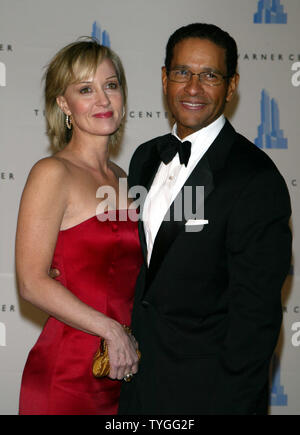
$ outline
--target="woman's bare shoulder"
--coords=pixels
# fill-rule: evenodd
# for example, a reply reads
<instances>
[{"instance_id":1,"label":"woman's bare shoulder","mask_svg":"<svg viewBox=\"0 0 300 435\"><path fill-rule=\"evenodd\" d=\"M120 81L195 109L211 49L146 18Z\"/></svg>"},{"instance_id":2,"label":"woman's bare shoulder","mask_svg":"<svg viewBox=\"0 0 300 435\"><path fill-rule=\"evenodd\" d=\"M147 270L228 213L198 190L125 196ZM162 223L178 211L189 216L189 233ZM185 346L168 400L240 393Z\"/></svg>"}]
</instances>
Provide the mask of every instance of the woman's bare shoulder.
<instances>
[{"instance_id":1,"label":"woman's bare shoulder","mask_svg":"<svg viewBox=\"0 0 300 435\"><path fill-rule=\"evenodd\" d=\"M46 157L41 159L34 164L29 173L28 178L28 182L33 182L37 181L40 182L51 183L50 182L55 184L60 183L64 180L67 181L69 174L69 170L67 164L61 159L52 156L50 157Z\"/></svg>"},{"instance_id":2,"label":"woman's bare shoulder","mask_svg":"<svg viewBox=\"0 0 300 435\"><path fill-rule=\"evenodd\" d=\"M70 183L69 180L70 179L68 167L61 160L54 157L45 157L36 162L31 169L27 178L23 193L23 197L28 198L31 200L35 198L39 201L42 197L47 198L56 198L68 195Z\"/></svg>"},{"instance_id":3,"label":"woman's bare shoulder","mask_svg":"<svg viewBox=\"0 0 300 435\"><path fill-rule=\"evenodd\" d=\"M49 156L51 157L46 157L39 160L34 164L30 172L36 172L36 173L40 172L47 173L51 174L52 172L57 173L63 173L68 171L68 166L64 160L64 159L54 156Z\"/></svg>"}]
</instances>

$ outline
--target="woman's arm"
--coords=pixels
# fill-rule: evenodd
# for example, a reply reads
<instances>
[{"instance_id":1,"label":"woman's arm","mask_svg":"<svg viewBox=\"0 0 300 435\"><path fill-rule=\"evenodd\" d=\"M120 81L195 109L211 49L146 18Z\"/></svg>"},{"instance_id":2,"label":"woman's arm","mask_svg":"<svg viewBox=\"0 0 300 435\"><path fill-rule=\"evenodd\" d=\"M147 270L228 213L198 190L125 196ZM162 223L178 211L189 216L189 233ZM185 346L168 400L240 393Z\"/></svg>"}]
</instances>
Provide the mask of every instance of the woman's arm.
<instances>
[{"instance_id":1,"label":"woman's arm","mask_svg":"<svg viewBox=\"0 0 300 435\"><path fill-rule=\"evenodd\" d=\"M22 297L57 319L79 330L105 338L108 344L111 369L110 377L121 379L128 372L136 372L137 357L134 346L130 338L123 330L122 326L116 321L95 310L82 302L60 283L50 278L48 274L63 216L67 209L70 191L71 178L67 167L60 161L54 158L49 158L39 161L33 168L29 176L22 196L19 213L16 240L16 267L19 290Z\"/></svg>"}]
</instances>

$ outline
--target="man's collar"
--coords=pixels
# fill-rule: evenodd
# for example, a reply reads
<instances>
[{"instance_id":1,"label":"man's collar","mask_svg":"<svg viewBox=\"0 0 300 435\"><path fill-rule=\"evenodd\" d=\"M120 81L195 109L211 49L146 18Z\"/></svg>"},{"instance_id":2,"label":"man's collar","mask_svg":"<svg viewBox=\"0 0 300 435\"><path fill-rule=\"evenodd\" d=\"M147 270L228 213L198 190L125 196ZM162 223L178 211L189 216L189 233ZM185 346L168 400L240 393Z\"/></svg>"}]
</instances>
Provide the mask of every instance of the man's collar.
<instances>
[{"instance_id":1,"label":"man's collar","mask_svg":"<svg viewBox=\"0 0 300 435\"><path fill-rule=\"evenodd\" d=\"M223 114L213 122L207 126L200 129L184 138L185 139L180 139L177 135L177 123L174 124L171 133L181 141L189 141L193 144L197 139L199 135L209 136L213 131L217 130L219 133L225 124L226 120L224 114Z\"/></svg>"}]
</instances>

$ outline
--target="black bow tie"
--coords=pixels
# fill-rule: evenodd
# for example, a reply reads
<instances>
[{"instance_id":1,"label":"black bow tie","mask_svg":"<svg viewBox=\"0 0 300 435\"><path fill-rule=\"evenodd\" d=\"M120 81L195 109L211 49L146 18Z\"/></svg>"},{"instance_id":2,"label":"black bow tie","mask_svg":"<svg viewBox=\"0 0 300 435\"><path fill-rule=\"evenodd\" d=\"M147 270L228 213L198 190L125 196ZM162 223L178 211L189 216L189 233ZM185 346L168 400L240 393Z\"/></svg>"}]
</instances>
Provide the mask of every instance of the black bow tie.
<instances>
[{"instance_id":1,"label":"black bow tie","mask_svg":"<svg viewBox=\"0 0 300 435\"><path fill-rule=\"evenodd\" d=\"M182 142L173 135L169 135L167 143L159 143L157 147L160 158L164 164L168 164L175 156L178 152L179 155L180 163L187 166L191 153L191 142L187 141Z\"/></svg>"}]
</instances>

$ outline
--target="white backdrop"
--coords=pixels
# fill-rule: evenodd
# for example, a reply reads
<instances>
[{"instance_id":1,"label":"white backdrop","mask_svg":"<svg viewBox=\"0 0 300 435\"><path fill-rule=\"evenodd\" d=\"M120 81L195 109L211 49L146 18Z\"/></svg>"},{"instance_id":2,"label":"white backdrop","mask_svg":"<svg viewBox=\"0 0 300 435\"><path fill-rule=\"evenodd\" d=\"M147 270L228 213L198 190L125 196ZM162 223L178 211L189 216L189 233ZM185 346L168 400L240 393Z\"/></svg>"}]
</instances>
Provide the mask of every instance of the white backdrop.
<instances>
[{"instance_id":1,"label":"white backdrop","mask_svg":"<svg viewBox=\"0 0 300 435\"><path fill-rule=\"evenodd\" d=\"M69 0L1 0L0 5L0 198L1 202L0 223L0 415L16 414L18 410L18 397L22 371L28 352L36 340L46 317L43 313L19 299L15 284L14 265L14 241L19 199L28 173L35 161L49 154L43 113L42 78L44 67L57 50L80 37L96 33L118 53L122 59L127 73L129 96L126 132L120 150L115 159L126 171L133 151L142 142L170 130L161 90L161 70L166 42L170 34L179 27L197 21L214 23L226 30L236 39L239 49L239 69L241 80L238 94L228 111L229 119L237 130L262 147L276 163L286 180L291 196L293 211L292 225L294 237L293 266L283 289L284 322L274 362L270 395L270 414L300 414L300 301L299 240L300 218L299 202L300 176L298 167L300 160L299 140L300 134L299 109L300 81L300 0L129 0L87 0L80 2Z\"/></svg>"}]
</instances>

